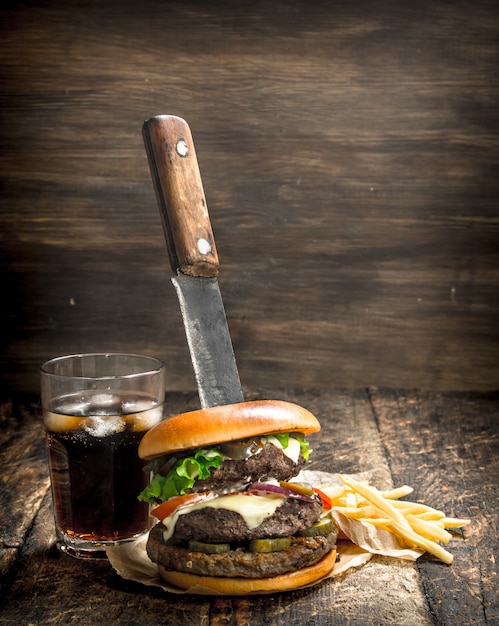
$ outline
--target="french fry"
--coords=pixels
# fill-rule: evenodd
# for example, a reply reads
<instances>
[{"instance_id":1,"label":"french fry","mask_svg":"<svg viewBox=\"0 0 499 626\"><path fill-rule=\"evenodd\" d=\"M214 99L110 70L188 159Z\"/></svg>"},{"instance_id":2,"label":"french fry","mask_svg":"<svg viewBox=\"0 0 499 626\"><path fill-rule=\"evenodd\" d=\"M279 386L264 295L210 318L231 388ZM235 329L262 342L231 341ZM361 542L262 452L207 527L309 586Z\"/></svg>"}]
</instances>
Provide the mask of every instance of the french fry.
<instances>
[{"instance_id":1,"label":"french fry","mask_svg":"<svg viewBox=\"0 0 499 626\"><path fill-rule=\"evenodd\" d=\"M430 513L434 515L437 514L442 518L446 516L442 511L438 511L431 507L420 503L416 503L408 501L393 501L392 504L397 508L403 510L404 515L408 514L406 513L417 514Z\"/></svg>"},{"instance_id":2,"label":"french fry","mask_svg":"<svg viewBox=\"0 0 499 626\"><path fill-rule=\"evenodd\" d=\"M414 491L412 487L404 485L400 487L389 490L380 491L380 493L384 498L392 500L397 500L402 497L404 497L408 495Z\"/></svg>"},{"instance_id":3,"label":"french fry","mask_svg":"<svg viewBox=\"0 0 499 626\"><path fill-rule=\"evenodd\" d=\"M409 545L422 548L422 549L443 561L445 563L450 565L453 560L453 556L436 542L421 536L412 529L408 530L405 525L401 525L397 522L393 522L393 527L397 534L402 538L406 540Z\"/></svg>"},{"instance_id":4,"label":"french fry","mask_svg":"<svg viewBox=\"0 0 499 626\"><path fill-rule=\"evenodd\" d=\"M360 517L359 521L366 523L368 523L386 530L389 530L393 523L393 520L386 518Z\"/></svg>"},{"instance_id":5,"label":"french fry","mask_svg":"<svg viewBox=\"0 0 499 626\"><path fill-rule=\"evenodd\" d=\"M435 556L447 564L452 563L453 556L439 544L447 544L453 536L446 529L459 528L470 523L468 519L446 517L444 512L420 503L399 500L414 490L406 485L394 489L381 491L366 483L357 481L353 478L340 475L339 477L345 485L344 493L337 501L335 508L351 519L368 523L397 535L407 546L421 549Z\"/></svg>"},{"instance_id":6,"label":"french fry","mask_svg":"<svg viewBox=\"0 0 499 626\"><path fill-rule=\"evenodd\" d=\"M457 528L461 528L462 526L469 525L472 521L468 519L450 518L444 517L441 521L443 522L444 526L444 528L450 529Z\"/></svg>"},{"instance_id":7,"label":"french fry","mask_svg":"<svg viewBox=\"0 0 499 626\"><path fill-rule=\"evenodd\" d=\"M440 541L447 544L451 539L452 535L442 528L437 525L408 514L407 519L414 531L423 536L434 541Z\"/></svg>"},{"instance_id":8,"label":"french fry","mask_svg":"<svg viewBox=\"0 0 499 626\"><path fill-rule=\"evenodd\" d=\"M419 513L412 511L410 512L420 519L428 521L441 521L445 519L445 515L443 512L435 510L431 510L425 511Z\"/></svg>"},{"instance_id":9,"label":"french fry","mask_svg":"<svg viewBox=\"0 0 499 626\"><path fill-rule=\"evenodd\" d=\"M403 514L398 511L391 503L383 498L377 489L364 485L349 477L340 476L340 478L346 485L360 493L365 499L385 513L403 527L411 528Z\"/></svg>"},{"instance_id":10,"label":"french fry","mask_svg":"<svg viewBox=\"0 0 499 626\"><path fill-rule=\"evenodd\" d=\"M345 505L346 507L355 508L358 506L358 502L356 494L353 492L347 492L345 498Z\"/></svg>"},{"instance_id":11,"label":"french fry","mask_svg":"<svg viewBox=\"0 0 499 626\"><path fill-rule=\"evenodd\" d=\"M376 508L371 505L361 507L353 507L339 506L335 507L339 512L348 517L354 519L358 519L362 517L371 518L378 517Z\"/></svg>"}]
</instances>

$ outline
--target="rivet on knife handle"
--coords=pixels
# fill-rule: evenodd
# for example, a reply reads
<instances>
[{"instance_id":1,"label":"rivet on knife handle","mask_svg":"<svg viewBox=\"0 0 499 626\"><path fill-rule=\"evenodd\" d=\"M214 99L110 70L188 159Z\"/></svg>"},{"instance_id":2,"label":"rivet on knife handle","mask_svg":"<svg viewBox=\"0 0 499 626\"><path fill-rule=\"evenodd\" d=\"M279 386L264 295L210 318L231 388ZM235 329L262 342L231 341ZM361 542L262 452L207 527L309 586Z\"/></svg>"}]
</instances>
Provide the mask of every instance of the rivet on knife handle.
<instances>
[{"instance_id":1,"label":"rivet on knife handle","mask_svg":"<svg viewBox=\"0 0 499 626\"><path fill-rule=\"evenodd\" d=\"M154 117L144 122L143 135L150 168L168 246L170 263L174 272L179 271L190 276L213 277L218 276L219 262L193 141L188 124L182 119L176 116L165 115Z\"/></svg>"}]
</instances>

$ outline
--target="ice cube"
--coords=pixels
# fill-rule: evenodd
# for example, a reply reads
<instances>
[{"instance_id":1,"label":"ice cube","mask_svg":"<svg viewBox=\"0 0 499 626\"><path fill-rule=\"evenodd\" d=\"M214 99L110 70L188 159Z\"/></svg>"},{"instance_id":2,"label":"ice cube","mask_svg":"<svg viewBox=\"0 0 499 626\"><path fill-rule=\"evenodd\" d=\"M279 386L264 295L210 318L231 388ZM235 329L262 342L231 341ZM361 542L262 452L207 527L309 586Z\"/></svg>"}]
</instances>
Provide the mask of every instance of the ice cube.
<instances>
[{"instance_id":1,"label":"ice cube","mask_svg":"<svg viewBox=\"0 0 499 626\"><path fill-rule=\"evenodd\" d=\"M132 426L132 430L136 432L140 432L148 430L160 422L163 416L163 405L160 405L141 413L132 414L126 416L126 421Z\"/></svg>"},{"instance_id":2,"label":"ice cube","mask_svg":"<svg viewBox=\"0 0 499 626\"><path fill-rule=\"evenodd\" d=\"M86 422L86 418L82 417L67 415L63 415L51 412L46 412L44 415L44 422L46 429L53 432L72 431L84 428Z\"/></svg>"},{"instance_id":3,"label":"ice cube","mask_svg":"<svg viewBox=\"0 0 499 626\"><path fill-rule=\"evenodd\" d=\"M100 393L92 396L89 400L86 412L89 415L96 416L121 414L121 399L119 396L109 393Z\"/></svg>"},{"instance_id":4,"label":"ice cube","mask_svg":"<svg viewBox=\"0 0 499 626\"><path fill-rule=\"evenodd\" d=\"M119 415L115 415L111 416L107 415L102 416L94 415L90 417L89 416L85 429L88 433L95 437L104 437L121 432L126 428L126 421L124 417Z\"/></svg>"}]
</instances>

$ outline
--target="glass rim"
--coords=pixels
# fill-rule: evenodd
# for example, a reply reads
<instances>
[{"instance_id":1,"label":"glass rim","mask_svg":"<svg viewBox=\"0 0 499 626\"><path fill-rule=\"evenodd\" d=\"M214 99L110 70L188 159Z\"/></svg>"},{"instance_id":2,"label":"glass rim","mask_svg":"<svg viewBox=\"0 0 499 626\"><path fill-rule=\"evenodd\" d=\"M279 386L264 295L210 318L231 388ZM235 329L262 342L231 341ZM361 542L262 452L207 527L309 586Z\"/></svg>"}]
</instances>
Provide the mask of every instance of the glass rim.
<instances>
[{"instance_id":1,"label":"glass rim","mask_svg":"<svg viewBox=\"0 0 499 626\"><path fill-rule=\"evenodd\" d=\"M101 380L131 379L149 375L159 374L166 369L166 362L156 357L136 353L116 352L90 352L88 353L76 353L63 355L49 359L42 364L39 369L42 375L60 379ZM125 357L139 359L150 362L153 367L145 367L141 372L133 372L126 374L115 374L97 375L60 373L47 369L52 365L66 361L75 360L73 361L82 360L90 357L105 358Z\"/></svg>"}]
</instances>

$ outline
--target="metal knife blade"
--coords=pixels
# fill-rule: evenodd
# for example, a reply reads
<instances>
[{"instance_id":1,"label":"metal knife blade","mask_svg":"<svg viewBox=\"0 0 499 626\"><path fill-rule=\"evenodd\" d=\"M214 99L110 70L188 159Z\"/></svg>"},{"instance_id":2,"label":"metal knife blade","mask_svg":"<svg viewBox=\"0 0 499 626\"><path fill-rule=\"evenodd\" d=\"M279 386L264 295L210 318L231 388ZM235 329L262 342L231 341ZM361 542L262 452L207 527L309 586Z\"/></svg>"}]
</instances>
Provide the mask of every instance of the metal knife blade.
<instances>
[{"instance_id":1,"label":"metal knife blade","mask_svg":"<svg viewBox=\"0 0 499 626\"><path fill-rule=\"evenodd\" d=\"M180 117L164 115L147 119L143 125L143 135L150 168L163 225L171 266L175 276L171 279L176 289L202 408L240 402L244 399L218 280L219 263L193 141L188 124Z\"/></svg>"}]
</instances>

